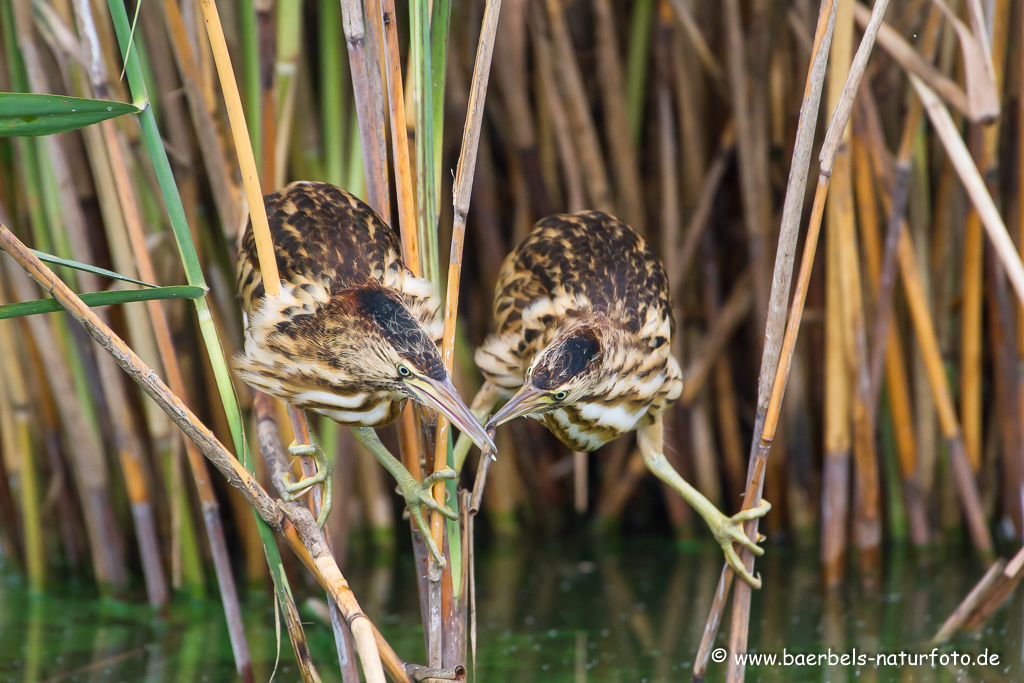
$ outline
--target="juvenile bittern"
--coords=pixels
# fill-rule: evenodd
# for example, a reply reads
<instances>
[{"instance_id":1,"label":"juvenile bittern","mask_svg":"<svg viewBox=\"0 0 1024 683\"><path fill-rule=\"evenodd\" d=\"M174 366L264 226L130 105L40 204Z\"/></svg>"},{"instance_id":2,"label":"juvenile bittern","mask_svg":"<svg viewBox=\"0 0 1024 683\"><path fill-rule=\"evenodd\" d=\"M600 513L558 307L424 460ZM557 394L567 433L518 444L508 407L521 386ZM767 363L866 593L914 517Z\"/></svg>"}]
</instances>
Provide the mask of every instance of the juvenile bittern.
<instances>
[{"instance_id":1,"label":"juvenile bittern","mask_svg":"<svg viewBox=\"0 0 1024 683\"><path fill-rule=\"evenodd\" d=\"M264 197L280 278L280 296L266 297L250 221L240 243L237 275L246 324L244 353L235 358L240 377L250 385L300 409L312 410L351 428L356 437L396 479L408 507L433 555L443 567L444 561L433 540L422 511L424 505L456 520L457 514L433 500L430 489L436 480L455 478L453 469L436 471L421 482L415 479L401 462L388 452L373 430L395 421L409 398L439 411L483 450L494 450L493 442L458 395L443 364L437 347L442 335L439 300L430 282L414 276L402 263L399 237L366 204L342 189L323 183L299 182ZM322 526L330 507L331 466L317 447L292 444L288 450L294 455L313 455L319 468L315 475L286 486L292 498L320 483L326 488L318 521Z\"/></svg>"},{"instance_id":2,"label":"juvenile bittern","mask_svg":"<svg viewBox=\"0 0 1024 683\"><path fill-rule=\"evenodd\" d=\"M662 412L682 393L680 366L670 352L674 325L668 282L661 262L641 237L626 224L602 212L590 211L572 215L558 214L540 220L529 235L504 261L498 279L494 301L495 331L476 352L475 359L486 381L473 403L474 413L482 420L501 397L512 397L488 422L488 429L523 415L543 422L562 442L575 451L591 451L633 430L638 430L638 445L647 468L681 495L708 522L732 569L755 588L761 583L741 563L733 544L738 543L759 555L764 552L744 533L743 522L763 515L771 508L767 502L729 518L679 475L664 456Z\"/></svg>"}]
</instances>

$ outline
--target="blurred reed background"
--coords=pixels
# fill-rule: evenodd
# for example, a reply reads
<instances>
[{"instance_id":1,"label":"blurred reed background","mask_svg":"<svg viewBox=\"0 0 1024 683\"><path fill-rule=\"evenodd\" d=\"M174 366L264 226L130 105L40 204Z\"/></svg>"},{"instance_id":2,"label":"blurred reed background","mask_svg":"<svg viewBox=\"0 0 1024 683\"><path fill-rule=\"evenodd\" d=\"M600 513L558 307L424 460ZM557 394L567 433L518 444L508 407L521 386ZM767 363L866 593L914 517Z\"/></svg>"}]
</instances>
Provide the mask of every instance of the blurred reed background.
<instances>
[{"instance_id":1,"label":"blurred reed background","mask_svg":"<svg viewBox=\"0 0 1024 683\"><path fill-rule=\"evenodd\" d=\"M1024 10L1009 0L892 0L834 167L823 230L763 495L775 506L765 522L769 543L788 542L819 556L825 582L839 584L854 554L857 580L873 581L887 544L973 549L989 560L995 539L1024 538L1024 323L1004 262L985 235L1001 217L1018 247L1024 243L1024 68ZM454 359L456 383L468 403L480 383L471 352L489 331L493 288L502 259L540 216L589 208L611 211L640 231L663 257L671 280L685 389L668 420L668 455L676 468L727 513L741 507L780 216L819 10L813 0L635 0L503 0L495 50L467 220ZM226 444L258 443L250 390L234 383L245 421L237 420L224 363L241 345L241 317L234 284L235 239L248 217L232 132L200 0L104 3L87 0L0 0L3 51L0 91L57 93L136 103L145 111L58 136L0 139L0 220L34 248L158 284L209 286L207 297L96 309ZM213 566L223 600L234 601L233 578L262 589L273 544L242 499L230 491L161 411L62 313L0 321L0 552L39 589L70 576L91 576L102 592L123 597L140 575L153 605L166 602L169 589L204 595ZM264 192L298 179L330 181L368 199L418 247L421 271L443 290L453 223L452 191L485 6L482 0L395 3L391 0L227 0L217 3ZM647 474L630 435L583 459L568 452L541 425L527 421L501 431L482 513L490 536L506 538L645 531L684 541L704 533L691 509ZM406 542L391 481L347 431L311 417L311 426L337 464L329 537L341 567L352 544L383 552ZM821 140L871 8L857 1L839 0L818 135ZM7 258L0 258L0 304L38 299L41 291ZM973 158L954 164L930 117L946 105ZM57 268L77 292L93 292L122 286L102 274ZM996 203L978 211L963 186L967 163ZM907 73L914 73L942 98L925 113ZM300 564L286 551L280 560L292 586L308 582ZM135 21L126 77L122 79L124 27ZM405 427L381 433L392 450L410 436ZM289 419L278 409L283 442L291 440ZM181 204L166 200L171 171ZM263 458L255 457L258 477L269 483Z\"/></svg>"}]
</instances>

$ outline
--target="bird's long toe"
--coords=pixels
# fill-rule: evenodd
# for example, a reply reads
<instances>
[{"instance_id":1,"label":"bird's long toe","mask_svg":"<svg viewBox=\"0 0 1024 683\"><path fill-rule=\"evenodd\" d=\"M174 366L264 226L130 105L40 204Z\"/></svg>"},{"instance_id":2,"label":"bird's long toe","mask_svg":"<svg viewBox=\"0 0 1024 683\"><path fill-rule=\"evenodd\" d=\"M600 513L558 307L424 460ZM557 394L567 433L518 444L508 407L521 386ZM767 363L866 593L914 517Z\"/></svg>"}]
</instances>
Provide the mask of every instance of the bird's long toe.
<instances>
[{"instance_id":1,"label":"bird's long toe","mask_svg":"<svg viewBox=\"0 0 1024 683\"><path fill-rule=\"evenodd\" d=\"M715 535L723 550L727 563L739 577L754 588L760 588L762 581L747 570L736 550L736 545L749 550L757 556L762 556L765 550L747 536L744 526L747 521L762 516L768 509L763 510L759 507L743 511L730 518L723 517L713 528ZM757 513L750 516L751 512Z\"/></svg>"}]
</instances>

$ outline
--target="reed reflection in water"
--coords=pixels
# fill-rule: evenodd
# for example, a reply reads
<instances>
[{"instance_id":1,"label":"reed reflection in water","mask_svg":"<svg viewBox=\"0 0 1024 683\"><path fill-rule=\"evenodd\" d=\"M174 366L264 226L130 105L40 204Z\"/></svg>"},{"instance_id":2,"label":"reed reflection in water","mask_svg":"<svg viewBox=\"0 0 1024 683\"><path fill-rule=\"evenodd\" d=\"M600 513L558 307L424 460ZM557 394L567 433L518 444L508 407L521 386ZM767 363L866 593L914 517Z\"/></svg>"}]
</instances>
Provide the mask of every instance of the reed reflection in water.
<instances>
[{"instance_id":1,"label":"reed reflection in water","mask_svg":"<svg viewBox=\"0 0 1024 683\"><path fill-rule=\"evenodd\" d=\"M722 560L713 544L691 553L666 550L662 538L610 548L582 547L491 549L478 557L479 641L477 660L480 681L541 681L580 683L688 680ZM31 598L14 577L0 579L0 682L73 681L234 681L235 673L222 613L213 602L178 602L165 617L155 617L147 607L99 600L66 586L63 594ZM829 595L821 591L816 564L782 548L771 548L760 568L766 585L754 598L750 643L753 651L766 654L859 653L931 652L925 644L982 572L970 558L933 558L930 564L919 564L908 555L891 554L877 590L864 590L853 582L842 592ZM748 666L748 682L849 681L942 683L947 681L1024 682L1022 611L1024 600L1017 594L978 634L960 636L939 652L999 654L998 666L807 666ZM417 591L405 578L412 575L412 558L401 554L389 562L380 557L352 558L346 571L353 585L361 587L365 608L400 654L415 661L424 660ZM276 653L272 602L255 594L244 609L253 651L255 680L270 680ZM306 632L323 681L340 681L329 626L312 627ZM299 681L286 640L274 681ZM708 681L722 680L725 664L711 664ZM724 629L718 645L728 645Z\"/></svg>"}]
</instances>

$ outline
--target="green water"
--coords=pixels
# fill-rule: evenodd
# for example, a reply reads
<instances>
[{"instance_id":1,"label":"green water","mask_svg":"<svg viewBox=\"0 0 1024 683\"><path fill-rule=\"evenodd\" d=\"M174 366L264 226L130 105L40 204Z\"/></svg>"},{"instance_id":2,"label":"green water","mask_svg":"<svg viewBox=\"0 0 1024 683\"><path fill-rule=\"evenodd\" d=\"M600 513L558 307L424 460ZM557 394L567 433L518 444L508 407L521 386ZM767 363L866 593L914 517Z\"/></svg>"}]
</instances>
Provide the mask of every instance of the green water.
<instances>
[{"instance_id":1,"label":"green water","mask_svg":"<svg viewBox=\"0 0 1024 683\"><path fill-rule=\"evenodd\" d=\"M486 553L478 563L479 640L477 680L577 682L687 681L721 563L714 546L695 552L674 552L662 543L642 542L599 553L593 548L562 548ZM144 606L97 600L87 589L59 585L48 596L32 599L15 576L0 577L0 682L205 681L216 683L235 680L228 636L216 602L180 602L160 618ZM920 564L909 558L889 558L879 590L867 591L853 585L830 599L820 591L815 563L781 548L769 548L769 556L759 565L767 588L754 595L750 650L768 654L853 654L932 652L923 645L980 575L982 569L965 553ZM747 682L850 681L1011 681L1024 683L1022 611L1024 602L1018 593L978 634L959 636L938 654L999 655L997 666L943 666L938 658L920 665L748 666ZM423 644L410 558L403 556L383 567L353 559L345 572L365 609L404 658L423 662ZM245 603L247 629L258 682L269 680L276 651L272 603L256 595ZM311 649L323 681L339 681L331 631L306 614ZM300 680L284 635L281 662L274 680L287 683ZM707 681L723 680L724 664L711 664ZM299 587L299 595L316 596L318 591ZM727 646L727 623L718 641Z\"/></svg>"}]
</instances>

